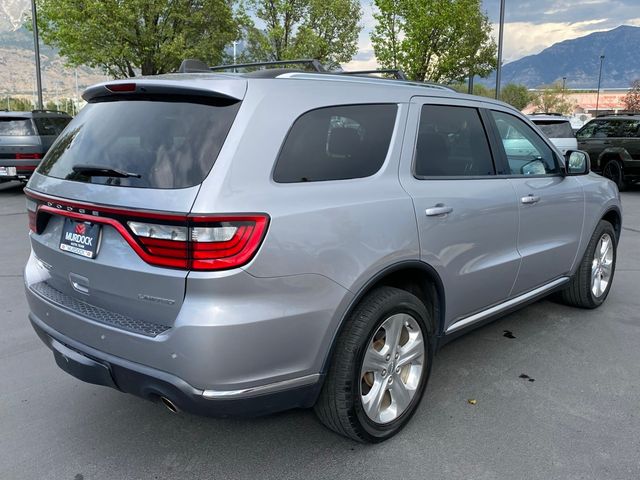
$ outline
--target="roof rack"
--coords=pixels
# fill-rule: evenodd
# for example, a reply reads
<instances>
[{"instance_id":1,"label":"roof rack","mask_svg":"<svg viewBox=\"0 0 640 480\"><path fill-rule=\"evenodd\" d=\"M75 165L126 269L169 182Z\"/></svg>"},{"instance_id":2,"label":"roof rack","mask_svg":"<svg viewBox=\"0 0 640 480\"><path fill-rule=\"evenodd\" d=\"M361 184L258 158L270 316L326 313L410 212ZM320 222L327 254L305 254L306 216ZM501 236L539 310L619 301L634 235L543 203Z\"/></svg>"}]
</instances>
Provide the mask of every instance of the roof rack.
<instances>
[{"instance_id":1,"label":"roof rack","mask_svg":"<svg viewBox=\"0 0 640 480\"><path fill-rule=\"evenodd\" d=\"M556 116L565 116L561 113L555 112L534 112L529 115L539 115Z\"/></svg>"},{"instance_id":2,"label":"roof rack","mask_svg":"<svg viewBox=\"0 0 640 480\"><path fill-rule=\"evenodd\" d=\"M32 112L30 113L56 113L68 115L68 113L63 111L56 110L40 109L35 109L30 111Z\"/></svg>"},{"instance_id":3,"label":"roof rack","mask_svg":"<svg viewBox=\"0 0 640 480\"><path fill-rule=\"evenodd\" d=\"M405 81L409 80L405 73L399 69L374 69L370 70L344 71L333 71L328 73L347 75L359 75L382 74L390 74L394 75L395 79Z\"/></svg>"},{"instance_id":4,"label":"roof rack","mask_svg":"<svg viewBox=\"0 0 640 480\"><path fill-rule=\"evenodd\" d=\"M640 116L640 112L631 112L627 113L623 112L618 112L616 113L606 113L598 114L596 118L604 117L609 116Z\"/></svg>"},{"instance_id":5,"label":"roof rack","mask_svg":"<svg viewBox=\"0 0 640 480\"><path fill-rule=\"evenodd\" d=\"M208 67L208 71L220 71L243 68L264 67L290 65L307 65L312 67L315 72L326 72L325 67L316 59L295 59L293 60L270 61L264 62L256 62L236 64L230 64Z\"/></svg>"}]
</instances>

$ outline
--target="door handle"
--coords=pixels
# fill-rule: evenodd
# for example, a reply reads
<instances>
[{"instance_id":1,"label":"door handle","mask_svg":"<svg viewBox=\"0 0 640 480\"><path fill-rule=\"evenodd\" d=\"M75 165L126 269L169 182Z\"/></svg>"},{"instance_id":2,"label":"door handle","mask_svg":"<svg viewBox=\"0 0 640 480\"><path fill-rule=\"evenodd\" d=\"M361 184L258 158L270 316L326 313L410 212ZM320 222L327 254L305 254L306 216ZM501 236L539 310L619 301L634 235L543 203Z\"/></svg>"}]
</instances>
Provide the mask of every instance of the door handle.
<instances>
[{"instance_id":1,"label":"door handle","mask_svg":"<svg viewBox=\"0 0 640 480\"><path fill-rule=\"evenodd\" d=\"M429 208L425 211L426 216L439 216L448 214L452 212L454 208L445 206L442 204L438 204L433 207Z\"/></svg>"},{"instance_id":2,"label":"door handle","mask_svg":"<svg viewBox=\"0 0 640 480\"><path fill-rule=\"evenodd\" d=\"M521 203L524 204L534 204L540 201L540 197L530 194L521 198Z\"/></svg>"}]
</instances>

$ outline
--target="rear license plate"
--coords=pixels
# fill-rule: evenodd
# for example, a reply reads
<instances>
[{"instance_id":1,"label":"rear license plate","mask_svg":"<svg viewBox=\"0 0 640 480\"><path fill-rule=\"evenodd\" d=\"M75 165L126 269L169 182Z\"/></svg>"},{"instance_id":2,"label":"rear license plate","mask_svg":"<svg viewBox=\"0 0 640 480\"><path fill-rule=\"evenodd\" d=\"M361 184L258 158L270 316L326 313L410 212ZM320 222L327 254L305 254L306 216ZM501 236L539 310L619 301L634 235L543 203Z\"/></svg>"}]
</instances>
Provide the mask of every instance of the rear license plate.
<instances>
[{"instance_id":1,"label":"rear license plate","mask_svg":"<svg viewBox=\"0 0 640 480\"><path fill-rule=\"evenodd\" d=\"M8 167L0 166L0 176L16 176L17 172L16 167Z\"/></svg>"},{"instance_id":2,"label":"rear license plate","mask_svg":"<svg viewBox=\"0 0 640 480\"><path fill-rule=\"evenodd\" d=\"M76 254L88 258L95 258L97 254L101 225L88 222L76 221L65 217L60 246L61 250Z\"/></svg>"}]
</instances>

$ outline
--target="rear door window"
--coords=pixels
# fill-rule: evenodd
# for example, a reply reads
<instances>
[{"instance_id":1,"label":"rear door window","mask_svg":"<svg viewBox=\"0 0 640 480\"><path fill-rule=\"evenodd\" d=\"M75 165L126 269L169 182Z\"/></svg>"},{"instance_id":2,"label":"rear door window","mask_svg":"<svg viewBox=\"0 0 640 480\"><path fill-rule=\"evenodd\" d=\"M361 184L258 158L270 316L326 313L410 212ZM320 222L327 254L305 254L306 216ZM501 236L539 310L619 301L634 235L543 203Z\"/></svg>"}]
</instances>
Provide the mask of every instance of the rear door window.
<instances>
[{"instance_id":1,"label":"rear door window","mask_svg":"<svg viewBox=\"0 0 640 480\"><path fill-rule=\"evenodd\" d=\"M122 101L106 101L88 104L58 138L39 167L38 172L52 177L75 181L127 187L158 188L184 188L200 184L212 168L238 110L240 103L224 101L215 104L143 99L133 100ZM77 171L86 165L130 173L137 176L122 177L105 174L101 176Z\"/></svg>"},{"instance_id":2,"label":"rear door window","mask_svg":"<svg viewBox=\"0 0 640 480\"><path fill-rule=\"evenodd\" d=\"M36 135L31 119L27 118L0 117L0 136L29 136Z\"/></svg>"},{"instance_id":3,"label":"rear door window","mask_svg":"<svg viewBox=\"0 0 640 480\"><path fill-rule=\"evenodd\" d=\"M626 120L622 122L620 130L620 136L628 138L634 138L639 136L640 124L640 120Z\"/></svg>"},{"instance_id":4,"label":"rear door window","mask_svg":"<svg viewBox=\"0 0 640 480\"><path fill-rule=\"evenodd\" d=\"M422 107L414 162L414 172L417 177L450 177L495 175L495 168L484 127L477 108L468 107L437 105L425 105Z\"/></svg>"},{"instance_id":5,"label":"rear door window","mask_svg":"<svg viewBox=\"0 0 640 480\"><path fill-rule=\"evenodd\" d=\"M551 121L553 120L546 121L538 120L534 122L540 129L548 138L574 138L574 134L570 122L564 121Z\"/></svg>"},{"instance_id":6,"label":"rear door window","mask_svg":"<svg viewBox=\"0 0 640 480\"><path fill-rule=\"evenodd\" d=\"M336 106L317 109L304 114L296 120L286 138L276 162L273 177L276 182L285 183L337 180L367 177L377 172L384 162L389 148L397 111L397 104L370 104L364 105Z\"/></svg>"}]
</instances>

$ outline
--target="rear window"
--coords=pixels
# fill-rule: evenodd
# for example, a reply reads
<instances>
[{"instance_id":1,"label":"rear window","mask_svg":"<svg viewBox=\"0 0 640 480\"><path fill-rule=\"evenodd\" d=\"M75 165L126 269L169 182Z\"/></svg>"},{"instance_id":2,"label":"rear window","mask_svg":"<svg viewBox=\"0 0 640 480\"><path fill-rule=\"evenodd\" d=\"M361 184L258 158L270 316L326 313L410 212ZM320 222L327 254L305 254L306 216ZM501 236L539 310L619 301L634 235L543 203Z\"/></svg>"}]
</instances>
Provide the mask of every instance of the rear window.
<instances>
[{"instance_id":1,"label":"rear window","mask_svg":"<svg viewBox=\"0 0 640 480\"><path fill-rule=\"evenodd\" d=\"M0 136L27 136L36 135L30 118L26 118L0 117Z\"/></svg>"},{"instance_id":2,"label":"rear window","mask_svg":"<svg viewBox=\"0 0 640 480\"><path fill-rule=\"evenodd\" d=\"M63 117L41 117L37 118L33 118L35 123L39 134L43 136L56 136L60 134L71 120L71 118Z\"/></svg>"},{"instance_id":3,"label":"rear window","mask_svg":"<svg viewBox=\"0 0 640 480\"><path fill-rule=\"evenodd\" d=\"M534 122L540 129L548 138L573 138L574 134L570 122L564 121L546 121L538 120Z\"/></svg>"},{"instance_id":4,"label":"rear window","mask_svg":"<svg viewBox=\"0 0 640 480\"><path fill-rule=\"evenodd\" d=\"M305 113L296 120L287 136L278 158L273 175L275 181L281 183L290 183L349 179L366 177L374 174L381 168L388 151L396 117L397 104L370 104L366 105L334 106L322 108Z\"/></svg>"},{"instance_id":5,"label":"rear window","mask_svg":"<svg viewBox=\"0 0 640 480\"><path fill-rule=\"evenodd\" d=\"M129 187L169 189L190 187L202 182L212 167L228 133L239 107L240 102L215 104L143 99L133 99L124 101L107 101L88 104L57 139L38 169L39 173L61 179L90 183ZM91 174L78 170L88 166L106 170L101 175ZM117 175L109 176L110 170L140 175L123 178Z\"/></svg>"}]
</instances>

